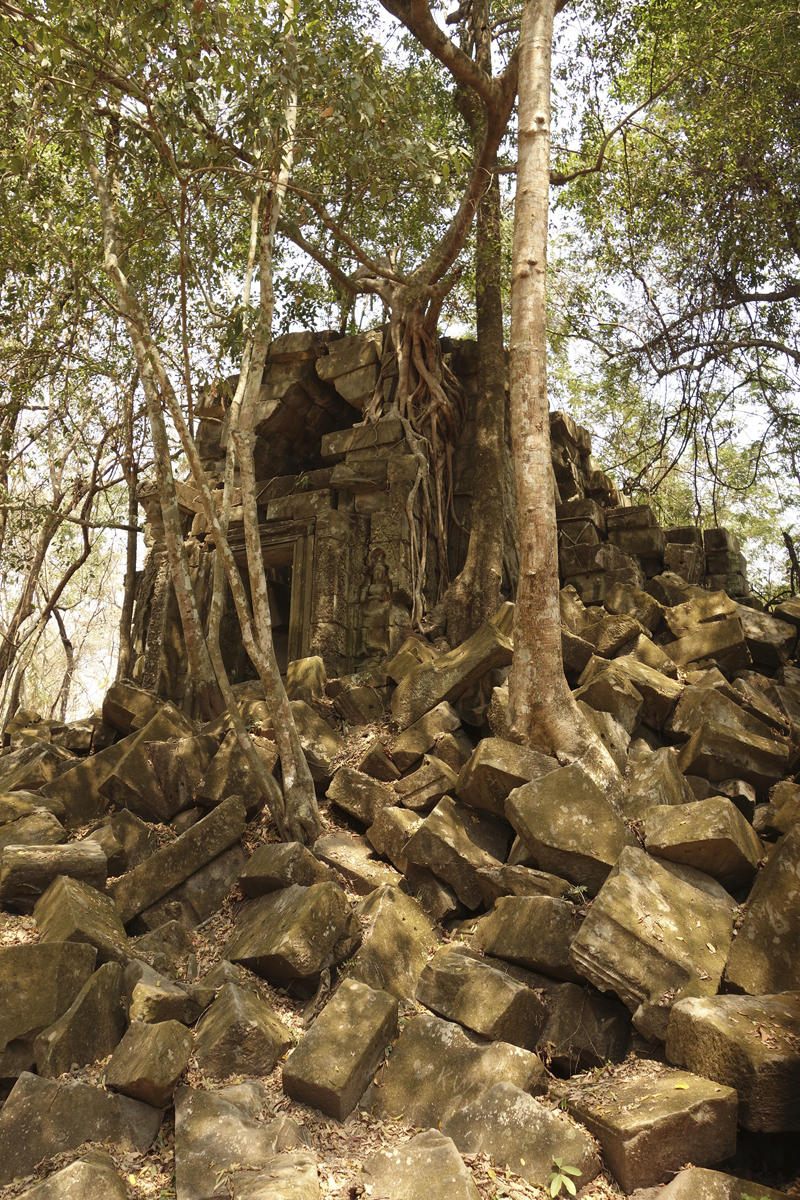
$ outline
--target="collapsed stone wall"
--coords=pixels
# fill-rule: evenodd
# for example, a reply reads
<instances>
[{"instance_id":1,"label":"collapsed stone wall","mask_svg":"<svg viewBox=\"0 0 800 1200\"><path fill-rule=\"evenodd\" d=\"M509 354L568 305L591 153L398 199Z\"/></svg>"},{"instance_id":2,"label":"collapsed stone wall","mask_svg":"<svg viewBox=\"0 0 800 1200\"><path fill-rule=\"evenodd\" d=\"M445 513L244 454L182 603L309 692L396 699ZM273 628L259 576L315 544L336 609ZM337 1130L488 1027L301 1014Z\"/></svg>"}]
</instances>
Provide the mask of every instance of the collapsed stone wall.
<instances>
[{"instance_id":1,"label":"collapsed stone wall","mask_svg":"<svg viewBox=\"0 0 800 1200\"><path fill-rule=\"evenodd\" d=\"M273 341L258 400L255 455L262 548L270 593L277 652L283 670L292 660L318 655L332 677L368 668L396 652L411 631L413 584L412 521L418 544L422 541L420 500L410 503L417 467L400 419L390 413L377 423L363 424L362 412L381 379L385 398L391 402L396 386L396 366L384 329L343 337L332 331L290 333ZM665 571L742 600L749 595L745 563L734 535L725 529L661 528L649 506L627 506L614 482L593 460L590 433L562 412L551 413L551 439L562 583L573 585L584 603L599 603L617 582L639 586ZM185 689L187 659L171 580L155 484L140 488L149 553L137 592L132 680L180 703ZM466 561L473 495L477 353L475 341L443 338L442 355L464 391L467 411L454 457L452 512L448 519L448 570L453 579ZM199 495L190 482L180 482L177 492L200 614L208 617L215 546ZM197 440L204 468L219 498L228 438L227 406L239 376L234 376L200 393ZM513 467L509 445L501 481L508 516L504 542L503 599L513 597L517 576ZM252 677L229 596L221 634L223 657L234 682ZM234 492L229 539L242 569L246 565L240 495ZM429 553L422 588L428 610L434 607L441 587L435 553Z\"/></svg>"}]
</instances>

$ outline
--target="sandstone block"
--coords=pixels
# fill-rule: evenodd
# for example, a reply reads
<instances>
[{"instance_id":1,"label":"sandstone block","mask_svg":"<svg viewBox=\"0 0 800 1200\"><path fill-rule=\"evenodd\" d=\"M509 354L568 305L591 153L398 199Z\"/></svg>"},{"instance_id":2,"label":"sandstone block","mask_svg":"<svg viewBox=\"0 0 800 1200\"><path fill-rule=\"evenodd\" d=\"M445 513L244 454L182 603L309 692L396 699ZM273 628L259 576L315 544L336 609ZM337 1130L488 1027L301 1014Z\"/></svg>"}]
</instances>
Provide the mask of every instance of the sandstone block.
<instances>
[{"instance_id":1,"label":"sandstone block","mask_svg":"<svg viewBox=\"0 0 800 1200\"><path fill-rule=\"evenodd\" d=\"M471 685L494 668L509 666L513 656L513 645L492 622L486 622L480 629L457 648L442 656L433 664L421 664L408 673L401 681L392 697L391 704L393 716L403 730L407 728L443 701L451 702L463 694Z\"/></svg>"},{"instance_id":2,"label":"sandstone block","mask_svg":"<svg viewBox=\"0 0 800 1200\"><path fill-rule=\"evenodd\" d=\"M694 686L686 689L666 725L666 731L677 740L686 741L691 737L702 723L709 721L725 726L730 729L769 739L774 736L774 730L758 718L752 715L717 688L711 687Z\"/></svg>"},{"instance_id":3,"label":"sandstone block","mask_svg":"<svg viewBox=\"0 0 800 1200\"><path fill-rule=\"evenodd\" d=\"M224 1173L233 1169L262 1169L279 1152L304 1145L308 1137L293 1120L283 1117L264 1123L246 1117L237 1105L212 1092L180 1087L175 1092L175 1154L176 1192L178 1200L221 1200L230 1194L224 1179Z\"/></svg>"},{"instance_id":4,"label":"sandstone block","mask_svg":"<svg viewBox=\"0 0 800 1200\"><path fill-rule=\"evenodd\" d=\"M0 992L0 1050L13 1041L20 1039L30 1041L40 1032L50 1026L67 1011L94 972L97 954L93 946L81 943L55 942L0 947L0 978L3 982Z\"/></svg>"},{"instance_id":5,"label":"sandstone block","mask_svg":"<svg viewBox=\"0 0 800 1200\"><path fill-rule=\"evenodd\" d=\"M359 760L357 769L371 778L385 782L392 783L400 777L400 772L394 762L389 758L383 745L377 738L373 738Z\"/></svg>"},{"instance_id":6,"label":"sandstone block","mask_svg":"<svg viewBox=\"0 0 800 1200\"><path fill-rule=\"evenodd\" d=\"M487 738L480 741L458 776L455 793L464 804L500 818L505 817L505 801L512 790L557 768L557 760L538 753L526 747L498 738Z\"/></svg>"},{"instance_id":7,"label":"sandstone block","mask_svg":"<svg viewBox=\"0 0 800 1200\"><path fill-rule=\"evenodd\" d=\"M105 1084L110 1089L159 1108L165 1108L170 1102L178 1080L187 1066L192 1052L193 1041L191 1032L178 1021L170 1020L154 1024L133 1022L112 1055L105 1072Z\"/></svg>"},{"instance_id":8,"label":"sandstone block","mask_svg":"<svg viewBox=\"0 0 800 1200\"><path fill-rule=\"evenodd\" d=\"M625 815L633 818L641 818L653 806L684 805L693 802L694 796L679 768L676 754L668 746L650 753L642 754L632 762L627 779L628 794L624 803Z\"/></svg>"},{"instance_id":9,"label":"sandstone block","mask_svg":"<svg viewBox=\"0 0 800 1200\"><path fill-rule=\"evenodd\" d=\"M480 817L449 797L444 797L416 830L406 844L405 853L409 862L428 868L439 878L452 887L461 902L471 909L477 908L481 902L482 896L476 872L480 868L496 866L506 858L510 839L504 828L490 818Z\"/></svg>"},{"instance_id":10,"label":"sandstone block","mask_svg":"<svg viewBox=\"0 0 800 1200\"><path fill-rule=\"evenodd\" d=\"M236 1074L267 1076L292 1043L291 1034L266 1001L252 992L228 983L221 988L215 1000L197 1026L195 1051L198 1063L205 1074L213 1078L224 1078Z\"/></svg>"},{"instance_id":11,"label":"sandstone block","mask_svg":"<svg viewBox=\"0 0 800 1200\"><path fill-rule=\"evenodd\" d=\"M256 898L244 905L236 921L233 939L226 955L231 962L240 963L264 977L284 986L296 979L314 979L323 968L343 959L354 947L353 916L344 893L337 884L330 882L304 887L297 885Z\"/></svg>"},{"instance_id":12,"label":"sandstone block","mask_svg":"<svg viewBox=\"0 0 800 1200\"><path fill-rule=\"evenodd\" d=\"M273 1156L266 1160L263 1169L254 1175L250 1172L233 1172L234 1193L238 1200L318 1200L321 1195L316 1155L308 1150L300 1150Z\"/></svg>"},{"instance_id":13,"label":"sandstone block","mask_svg":"<svg viewBox=\"0 0 800 1200\"><path fill-rule=\"evenodd\" d=\"M733 988L754 995L761 995L800 990L800 890L797 885L800 874L800 825L795 825L782 840L759 875L750 894L746 916L732 947L726 971L726 979Z\"/></svg>"},{"instance_id":14,"label":"sandstone block","mask_svg":"<svg viewBox=\"0 0 800 1200\"><path fill-rule=\"evenodd\" d=\"M680 1172L671 1183L659 1189L656 1196L654 1189L641 1196L641 1200L747 1200L755 1193L759 1200L788 1200L788 1194L759 1184L755 1185L748 1181L719 1172L699 1167L690 1167Z\"/></svg>"},{"instance_id":15,"label":"sandstone block","mask_svg":"<svg viewBox=\"0 0 800 1200\"><path fill-rule=\"evenodd\" d=\"M80 1146L85 1142L113 1141L120 1150L145 1152L157 1134L162 1118L161 1110L123 1096L118 1096L87 1084L70 1082L60 1083L24 1073L19 1078L0 1112L0 1185L9 1184L14 1177L29 1175L40 1160Z\"/></svg>"},{"instance_id":16,"label":"sandstone block","mask_svg":"<svg viewBox=\"0 0 800 1200\"><path fill-rule=\"evenodd\" d=\"M193 929L207 919L221 906L247 862L247 854L241 845L235 845L192 874L181 884L167 893L139 914L139 921L150 930L155 930L168 921L177 920L185 930Z\"/></svg>"},{"instance_id":17,"label":"sandstone block","mask_svg":"<svg viewBox=\"0 0 800 1200\"><path fill-rule=\"evenodd\" d=\"M344 1120L358 1102L396 1032L398 1011L397 999L386 992L375 990L354 980L345 980L283 1066L283 1088L287 1094L304 1103L308 1103L339 1120Z\"/></svg>"},{"instance_id":18,"label":"sandstone block","mask_svg":"<svg viewBox=\"0 0 800 1200\"><path fill-rule=\"evenodd\" d=\"M754 877L763 852L761 843L751 826L726 797L719 796L672 807L660 806L649 809L645 815L645 848L651 854L659 858L685 864L703 872L715 879L728 890L734 891L748 884Z\"/></svg>"},{"instance_id":19,"label":"sandstone block","mask_svg":"<svg viewBox=\"0 0 800 1200\"><path fill-rule=\"evenodd\" d=\"M124 965L130 957L130 950L126 933L118 912L112 900L86 884L60 875L53 882L37 902L34 909L34 917L41 931L41 942L72 942L87 943L96 948L98 963L115 961Z\"/></svg>"},{"instance_id":20,"label":"sandstone block","mask_svg":"<svg viewBox=\"0 0 800 1200\"><path fill-rule=\"evenodd\" d=\"M245 807L240 797L232 796L223 802L208 815L172 842L164 846L136 868L110 885L109 889L123 921L127 922L161 898L238 841L245 826Z\"/></svg>"},{"instance_id":21,"label":"sandstone block","mask_svg":"<svg viewBox=\"0 0 800 1200\"><path fill-rule=\"evenodd\" d=\"M394 790L401 803L407 808L415 812L428 811L446 795L454 791L459 775L436 756L425 754L421 765L412 773L396 781Z\"/></svg>"},{"instance_id":22,"label":"sandstone block","mask_svg":"<svg viewBox=\"0 0 800 1200\"><path fill-rule=\"evenodd\" d=\"M617 670L612 664L591 678L574 692L577 701L582 701L590 707L611 714L618 723L630 734L640 721L644 703L643 697L625 673ZM591 660L581 679L590 671L592 664Z\"/></svg>"},{"instance_id":23,"label":"sandstone block","mask_svg":"<svg viewBox=\"0 0 800 1200\"><path fill-rule=\"evenodd\" d=\"M21 811L21 815L0 825L0 853L8 846L35 845L58 845L65 842L67 835L64 827L54 814L42 808L36 809L31 808L27 811Z\"/></svg>"},{"instance_id":24,"label":"sandstone block","mask_svg":"<svg viewBox=\"0 0 800 1200\"><path fill-rule=\"evenodd\" d=\"M287 888L294 884L306 887L330 880L330 871L303 844L296 842L263 843L255 852L239 875L239 883L246 896L252 897Z\"/></svg>"},{"instance_id":25,"label":"sandstone block","mask_svg":"<svg viewBox=\"0 0 800 1200\"><path fill-rule=\"evenodd\" d=\"M488 1043L463 1031L460 1026L433 1016L421 1015L412 1018L402 1032L382 1073L380 1088L371 1085L361 1105L375 1116L403 1116L406 1123L418 1127L439 1127L456 1111L485 1093L498 1082L509 1082L529 1093L546 1091L544 1066L535 1054L503 1042Z\"/></svg>"},{"instance_id":26,"label":"sandstone block","mask_svg":"<svg viewBox=\"0 0 800 1200\"><path fill-rule=\"evenodd\" d=\"M502 896L548 896L562 898L570 891L571 885L566 881L555 876L526 866L505 864L497 867L489 868L480 868L477 873L485 905L488 909Z\"/></svg>"},{"instance_id":27,"label":"sandstone block","mask_svg":"<svg viewBox=\"0 0 800 1200\"><path fill-rule=\"evenodd\" d=\"M165 703L154 694L127 682L116 682L110 686L103 699L102 712L102 721L117 731L123 738L127 736L135 729L142 729Z\"/></svg>"},{"instance_id":28,"label":"sandstone block","mask_svg":"<svg viewBox=\"0 0 800 1200\"><path fill-rule=\"evenodd\" d=\"M590 1084L570 1091L567 1098L569 1112L599 1140L607 1166L626 1193L662 1182L688 1161L702 1165L712 1165L732 1156L736 1147L737 1097L734 1090L681 1071L664 1069L643 1071L640 1076L609 1080L607 1085L594 1088Z\"/></svg>"},{"instance_id":29,"label":"sandstone block","mask_svg":"<svg viewBox=\"0 0 800 1200\"><path fill-rule=\"evenodd\" d=\"M656 669L632 658L623 655L614 660L614 669L624 672L630 681L643 698L643 706L641 712L641 719L644 724L655 730L662 730L681 697L684 687L677 680L669 678Z\"/></svg>"},{"instance_id":30,"label":"sandstone block","mask_svg":"<svg viewBox=\"0 0 800 1200\"><path fill-rule=\"evenodd\" d=\"M185 1025L193 1022L198 1014L198 1006L188 994L187 990L161 974L140 960L132 960L126 968L123 979L123 987L128 1018L131 1023L140 1022L155 1024L167 1021L178 1021Z\"/></svg>"},{"instance_id":31,"label":"sandstone block","mask_svg":"<svg viewBox=\"0 0 800 1200\"><path fill-rule=\"evenodd\" d=\"M107 857L97 842L73 842L68 845L50 846L6 846L0 854L0 902L21 912L32 913L37 900L47 889L56 877L63 875L80 881L97 890L104 891L107 874Z\"/></svg>"},{"instance_id":32,"label":"sandstone block","mask_svg":"<svg viewBox=\"0 0 800 1200\"><path fill-rule=\"evenodd\" d=\"M737 605L736 609L742 624L746 641L754 662L772 668L780 667L789 660L797 642L798 631L795 625L743 605Z\"/></svg>"},{"instance_id":33,"label":"sandstone block","mask_svg":"<svg viewBox=\"0 0 800 1200\"><path fill-rule=\"evenodd\" d=\"M509 821L535 857L540 868L588 889L591 894L596 894L624 848L634 840L617 811L599 788L576 763L554 771L511 792L506 802L506 810Z\"/></svg>"},{"instance_id":34,"label":"sandstone block","mask_svg":"<svg viewBox=\"0 0 800 1200\"><path fill-rule=\"evenodd\" d=\"M736 1089L739 1103L738 1120L744 1128L760 1132L800 1131L800 1057L797 1050L800 1033L800 992L771 996L719 996L704 998L686 998L674 1006L668 1027L666 1051L668 1061L706 1078Z\"/></svg>"},{"instance_id":35,"label":"sandstone block","mask_svg":"<svg viewBox=\"0 0 800 1200\"><path fill-rule=\"evenodd\" d=\"M452 1139L433 1129L428 1129L399 1146L379 1151L366 1159L359 1178L364 1183L366 1194L378 1196L391 1195L394 1200L416 1200L423 1196L438 1196L453 1200L480 1200L480 1194Z\"/></svg>"},{"instance_id":36,"label":"sandstone block","mask_svg":"<svg viewBox=\"0 0 800 1200\"><path fill-rule=\"evenodd\" d=\"M400 873L405 873L408 863L405 853L406 842L421 823L422 817L404 808L395 808L390 807L382 810L365 835L377 853L388 859Z\"/></svg>"},{"instance_id":37,"label":"sandstone block","mask_svg":"<svg viewBox=\"0 0 800 1200\"><path fill-rule=\"evenodd\" d=\"M360 895L369 895L375 888L385 885L399 886L400 876L394 868L376 858L368 840L360 835L341 832L318 838L314 846L314 853L321 861L344 878L350 887Z\"/></svg>"},{"instance_id":38,"label":"sandstone block","mask_svg":"<svg viewBox=\"0 0 800 1200\"><path fill-rule=\"evenodd\" d=\"M86 982L68 1009L51 1025L36 1037L33 1048L37 1072L41 1077L56 1078L69 1071L74 1063L83 1066L104 1058L113 1052L125 1032L125 1015L121 1004L123 971L117 962L106 962Z\"/></svg>"},{"instance_id":39,"label":"sandstone block","mask_svg":"<svg viewBox=\"0 0 800 1200\"><path fill-rule=\"evenodd\" d=\"M211 759L205 763L193 791L196 802L206 808L214 807L230 796L238 796L244 800L250 816L263 805L262 793L251 768L234 732L229 731ZM272 776L278 765L279 757L273 743L262 737L254 737L253 741L256 751L268 774ZM280 785L275 780L275 793L280 791Z\"/></svg>"},{"instance_id":40,"label":"sandstone block","mask_svg":"<svg viewBox=\"0 0 800 1200\"><path fill-rule=\"evenodd\" d=\"M535 1049L539 1030L545 1018L545 1007L534 991L491 965L480 956L464 947L445 946L436 953L421 973L416 990L416 999L438 1015L458 1023L491 1041L503 1041L531 1050Z\"/></svg>"},{"instance_id":41,"label":"sandstone block","mask_svg":"<svg viewBox=\"0 0 800 1200\"><path fill-rule=\"evenodd\" d=\"M570 947L580 927L580 918L574 906L565 900L547 896L529 897L503 897L497 900L491 912L478 920L470 944L476 949L534 971L539 971L553 978L581 983L582 977L570 960Z\"/></svg>"},{"instance_id":42,"label":"sandstone block","mask_svg":"<svg viewBox=\"0 0 800 1200\"><path fill-rule=\"evenodd\" d=\"M96 1150L83 1158L56 1172L47 1179L27 1190L22 1195L21 1200L117 1200L127 1200L128 1192L124 1179L117 1173L110 1157L106 1152Z\"/></svg>"},{"instance_id":43,"label":"sandstone block","mask_svg":"<svg viewBox=\"0 0 800 1200\"><path fill-rule=\"evenodd\" d=\"M454 708L446 702L437 705L398 735L392 747L392 760L401 772L407 770L435 746L437 738L446 733L461 729L461 720Z\"/></svg>"},{"instance_id":44,"label":"sandstone block","mask_svg":"<svg viewBox=\"0 0 800 1200\"><path fill-rule=\"evenodd\" d=\"M347 975L373 989L385 991L400 1000L413 1002L419 977L426 965L429 952L437 943L438 935L430 918L415 900L394 886L384 885L376 889L357 905L356 914L363 932L361 946Z\"/></svg>"},{"instance_id":45,"label":"sandstone block","mask_svg":"<svg viewBox=\"0 0 800 1200\"><path fill-rule=\"evenodd\" d=\"M550 1183L555 1158L576 1169L578 1174L574 1181L578 1188L586 1187L601 1171L601 1161L593 1140L559 1111L552 1111L541 1102L511 1083L500 1082L453 1114L442 1128L464 1154L488 1153L496 1166L508 1168L535 1186L544 1188Z\"/></svg>"},{"instance_id":46,"label":"sandstone block","mask_svg":"<svg viewBox=\"0 0 800 1200\"><path fill-rule=\"evenodd\" d=\"M714 783L733 777L744 779L759 792L764 792L789 773L791 758L788 744L774 739L758 736L709 721L703 723L683 746L678 761L681 771L686 775L699 775Z\"/></svg>"},{"instance_id":47,"label":"sandstone block","mask_svg":"<svg viewBox=\"0 0 800 1200\"><path fill-rule=\"evenodd\" d=\"M341 767L334 775L326 794L337 806L366 825L372 825L381 810L397 803L397 796L390 788L350 767Z\"/></svg>"},{"instance_id":48,"label":"sandstone block","mask_svg":"<svg viewBox=\"0 0 800 1200\"><path fill-rule=\"evenodd\" d=\"M685 994L714 995L718 989L733 936L732 900L719 884L692 868L660 863L641 850L631 847L624 849L618 863L592 905L570 948L570 957L575 969L601 990L612 989L633 1013L634 1025L646 1038L664 1041L671 1005ZM686 914L678 921L675 914Z\"/></svg>"}]
</instances>

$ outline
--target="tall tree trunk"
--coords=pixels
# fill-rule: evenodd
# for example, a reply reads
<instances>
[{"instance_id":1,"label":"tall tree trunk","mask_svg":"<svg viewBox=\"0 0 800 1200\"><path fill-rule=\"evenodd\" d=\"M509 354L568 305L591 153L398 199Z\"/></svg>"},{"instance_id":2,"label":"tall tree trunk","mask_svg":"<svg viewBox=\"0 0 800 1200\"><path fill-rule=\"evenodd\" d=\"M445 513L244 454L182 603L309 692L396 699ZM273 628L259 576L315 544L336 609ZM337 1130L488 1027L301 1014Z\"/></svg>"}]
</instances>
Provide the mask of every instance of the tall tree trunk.
<instances>
[{"instance_id":1,"label":"tall tree trunk","mask_svg":"<svg viewBox=\"0 0 800 1200\"><path fill-rule=\"evenodd\" d=\"M123 596L119 626L119 649L116 680L127 678L131 668L132 640L132 625L136 587L138 505L136 492L138 480L134 449L133 426L133 411L135 388L135 379L123 400L123 432L124 448L123 469L127 491L127 522L126 565Z\"/></svg>"},{"instance_id":2,"label":"tall tree trunk","mask_svg":"<svg viewBox=\"0 0 800 1200\"><path fill-rule=\"evenodd\" d=\"M475 264L476 284L476 315L478 354L478 393L476 406L470 534L465 565L442 599L447 619L447 635L451 645L458 645L495 613L499 605L503 566L504 522L503 458L505 427L505 368L501 272L501 220L499 176L493 171L486 176L486 186L477 207ZM491 76L491 9L489 0L474 0L469 12L476 64ZM463 112L470 124L476 151L485 126L485 117L478 121L474 102Z\"/></svg>"},{"instance_id":3,"label":"tall tree trunk","mask_svg":"<svg viewBox=\"0 0 800 1200\"><path fill-rule=\"evenodd\" d=\"M550 86L553 22L558 0L528 0L523 11L520 40L518 157L511 286L510 415L520 535L520 572L514 624L515 653L509 681L509 715L511 731L520 741L565 760L580 757L587 748L588 727L567 685L563 668L560 621L557 531L551 460L546 358L546 264L550 167Z\"/></svg>"},{"instance_id":4,"label":"tall tree trunk","mask_svg":"<svg viewBox=\"0 0 800 1200\"><path fill-rule=\"evenodd\" d=\"M75 656L73 644L67 633L59 608L54 605L53 614L57 624L66 660L66 668L58 695L51 708L51 719L54 715L62 722L66 721L66 716L71 688L75 670Z\"/></svg>"}]
</instances>

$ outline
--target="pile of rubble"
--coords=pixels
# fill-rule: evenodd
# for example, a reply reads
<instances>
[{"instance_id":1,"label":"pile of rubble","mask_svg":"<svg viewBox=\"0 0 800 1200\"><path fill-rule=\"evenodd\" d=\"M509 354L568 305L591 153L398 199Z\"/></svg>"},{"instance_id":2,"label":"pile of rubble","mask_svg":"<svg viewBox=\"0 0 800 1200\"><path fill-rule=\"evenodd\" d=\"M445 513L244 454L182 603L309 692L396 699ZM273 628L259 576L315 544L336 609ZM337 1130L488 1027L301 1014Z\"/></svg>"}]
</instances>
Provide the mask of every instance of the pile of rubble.
<instances>
[{"instance_id":1,"label":"pile of rubble","mask_svg":"<svg viewBox=\"0 0 800 1200\"><path fill-rule=\"evenodd\" d=\"M620 770L603 788L584 772L507 740L507 676L513 653L511 604L455 650L414 635L381 669L330 681L319 657L291 662L286 680L301 740L320 794L326 830L312 848L276 842L226 715L201 729L171 704L126 683L112 686L99 717L65 726L17 714L0 761L0 1082L0 1187L33 1200L126 1196L116 1152L144 1154L174 1121L175 1194L179 1200L344 1197L403 1200L434 1190L451 1200L567 1193L569 1181L584 1195L739 1200L787 1195L735 1175L738 1130L773 1136L800 1130L800 787L793 782L800 729L800 670L791 665L800 626L800 598L770 616L669 572L631 581L612 570L597 604L570 584L561 593L565 664L578 702ZM255 684L240 684L238 696L261 756L279 783L279 765L263 695ZM318 1130L341 1128L347 1170L337 1179L322 1170ZM347 1153L348 1141L370 1120L397 1136L370 1154Z\"/></svg>"}]
</instances>

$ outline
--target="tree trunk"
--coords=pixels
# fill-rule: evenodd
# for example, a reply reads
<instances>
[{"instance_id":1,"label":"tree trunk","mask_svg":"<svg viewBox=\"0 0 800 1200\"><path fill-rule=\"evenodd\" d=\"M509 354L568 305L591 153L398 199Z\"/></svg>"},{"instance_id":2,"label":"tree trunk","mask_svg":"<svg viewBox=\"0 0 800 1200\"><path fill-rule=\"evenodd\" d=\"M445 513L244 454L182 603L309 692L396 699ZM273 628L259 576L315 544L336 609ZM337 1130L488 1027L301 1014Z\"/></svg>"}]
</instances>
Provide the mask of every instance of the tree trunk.
<instances>
[{"instance_id":1,"label":"tree trunk","mask_svg":"<svg viewBox=\"0 0 800 1200\"><path fill-rule=\"evenodd\" d=\"M137 580L136 572L138 534L135 527L138 523L138 505L136 493L138 478L134 452L133 429L133 413L135 380L124 397L123 426L124 448L123 470L127 489L127 524L126 565L123 598L119 626L119 649L116 678L120 680L128 677L131 667L132 641L132 624Z\"/></svg>"},{"instance_id":2,"label":"tree trunk","mask_svg":"<svg viewBox=\"0 0 800 1200\"><path fill-rule=\"evenodd\" d=\"M447 637L452 646L458 645L495 613L499 605L503 566L504 522L503 455L505 435L505 368L501 272L501 222L499 177L494 171L486 176L486 185L477 208L475 265L476 281L476 315L478 354L478 392L476 408L470 536L465 566L442 599L447 618ZM470 10L471 34L474 43L476 64L491 76L491 15L488 0L474 0ZM477 107L465 97L464 114L471 127L476 153L486 120L477 120Z\"/></svg>"},{"instance_id":3,"label":"tree trunk","mask_svg":"<svg viewBox=\"0 0 800 1200\"><path fill-rule=\"evenodd\" d=\"M546 263L550 164L550 79L553 23L557 0L528 0L523 11L520 41L518 158L511 287L511 328L510 415L520 535L520 572L514 624L515 654L509 680L509 722L514 737L540 751L566 760L580 757L587 748L588 728L567 685L563 668L560 621L557 531L551 459L546 359Z\"/></svg>"}]
</instances>

